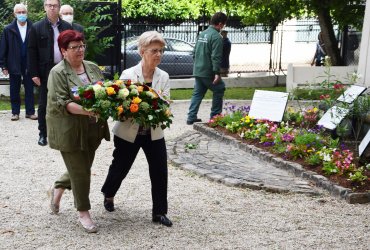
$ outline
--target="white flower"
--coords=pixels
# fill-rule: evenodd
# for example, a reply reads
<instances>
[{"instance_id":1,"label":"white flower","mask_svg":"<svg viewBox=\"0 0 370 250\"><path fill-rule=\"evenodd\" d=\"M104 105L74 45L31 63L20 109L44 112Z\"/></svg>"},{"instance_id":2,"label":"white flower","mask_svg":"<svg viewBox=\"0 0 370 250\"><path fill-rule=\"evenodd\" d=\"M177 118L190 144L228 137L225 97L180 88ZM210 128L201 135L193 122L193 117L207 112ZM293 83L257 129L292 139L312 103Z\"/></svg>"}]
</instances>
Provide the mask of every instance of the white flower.
<instances>
[{"instance_id":1,"label":"white flower","mask_svg":"<svg viewBox=\"0 0 370 250\"><path fill-rule=\"evenodd\" d=\"M129 90L126 88L122 88L124 89L120 89L118 93L119 98L123 99L127 97L129 94Z\"/></svg>"},{"instance_id":2,"label":"white flower","mask_svg":"<svg viewBox=\"0 0 370 250\"><path fill-rule=\"evenodd\" d=\"M323 161L331 162L330 161L332 160L330 155L326 153L326 154L323 155Z\"/></svg>"},{"instance_id":3,"label":"white flower","mask_svg":"<svg viewBox=\"0 0 370 250\"><path fill-rule=\"evenodd\" d=\"M95 92L101 89L103 87L99 84L94 84L93 87L94 92Z\"/></svg>"}]
</instances>

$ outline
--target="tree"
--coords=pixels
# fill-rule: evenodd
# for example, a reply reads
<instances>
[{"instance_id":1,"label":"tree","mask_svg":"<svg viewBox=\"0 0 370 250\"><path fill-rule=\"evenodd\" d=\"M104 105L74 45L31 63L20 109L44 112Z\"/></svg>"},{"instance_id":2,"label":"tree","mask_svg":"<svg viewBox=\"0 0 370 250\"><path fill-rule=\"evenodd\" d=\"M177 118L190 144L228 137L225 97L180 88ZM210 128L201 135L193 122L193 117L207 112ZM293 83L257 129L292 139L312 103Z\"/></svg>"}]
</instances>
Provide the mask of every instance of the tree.
<instances>
[{"instance_id":1,"label":"tree","mask_svg":"<svg viewBox=\"0 0 370 250\"><path fill-rule=\"evenodd\" d=\"M330 57L333 65L342 65L338 45L333 28L336 23L341 29L350 24L358 29L362 27L366 0L229 0L226 4L232 5L236 15L243 17L243 22L248 25L260 23L275 27L280 23L286 20L294 18L317 17L322 32L325 45L326 45L327 53ZM222 0L214 0L221 4L225 2Z\"/></svg>"},{"instance_id":2,"label":"tree","mask_svg":"<svg viewBox=\"0 0 370 250\"><path fill-rule=\"evenodd\" d=\"M193 19L197 19L204 15L208 16L212 15L215 11L220 9L220 6L216 5L213 0L205 0L201 1L197 0L122 0L122 14L124 18L131 19L143 19L147 21L150 20L158 22L159 21L169 21L180 22L186 20Z\"/></svg>"}]
</instances>

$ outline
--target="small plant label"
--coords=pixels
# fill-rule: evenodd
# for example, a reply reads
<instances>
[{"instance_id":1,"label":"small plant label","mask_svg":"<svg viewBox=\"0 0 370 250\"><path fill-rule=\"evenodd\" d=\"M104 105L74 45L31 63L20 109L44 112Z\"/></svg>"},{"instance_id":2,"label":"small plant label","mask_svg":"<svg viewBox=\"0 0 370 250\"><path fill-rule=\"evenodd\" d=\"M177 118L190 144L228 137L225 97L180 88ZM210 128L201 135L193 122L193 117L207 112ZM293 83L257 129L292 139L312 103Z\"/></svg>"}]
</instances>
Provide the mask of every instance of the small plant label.
<instances>
[{"instance_id":1,"label":"small plant label","mask_svg":"<svg viewBox=\"0 0 370 250\"><path fill-rule=\"evenodd\" d=\"M289 93L282 92L270 91L256 90L253 97L252 102L250 107L249 116L258 119L265 119L277 122L281 122L284 114L285 109L287 104Z\"/></svg>"},{"instance_id":2,"label":"small plant label","mask_svg":"<svg viewBox=\"0 0 370 250\"><path fill-rule=\"evenodd\" d=\"M336 106L333 106L326 112L318 122L317 125L323 126L324 127L330 130L334 130L340 123L344 117L348 114L349 110L347 109Z\"/></svg>"},{"instance_id":3,"label":"small plant label","mask_svg":"<svg viewBox=\"0 0 370 250\"><path fill-rule=\"evenodd\" d=\"M367 89L366 87L362 86L355 85L351 85L342 95L338 97L337 101L345 102L350 104L351 103Z\"/></svg>"},{"instance_id":4,"label":"small plant label","mask_svg":"<svg viewBox=\"0 0 370 250\"><path fill-rule=\"evenodd\" d=\"M364 152L368 145L370 141L370 130L369 130L361 142L359 146L359 156L361 156L363 152Z\"/></svg>"}]
</instances>

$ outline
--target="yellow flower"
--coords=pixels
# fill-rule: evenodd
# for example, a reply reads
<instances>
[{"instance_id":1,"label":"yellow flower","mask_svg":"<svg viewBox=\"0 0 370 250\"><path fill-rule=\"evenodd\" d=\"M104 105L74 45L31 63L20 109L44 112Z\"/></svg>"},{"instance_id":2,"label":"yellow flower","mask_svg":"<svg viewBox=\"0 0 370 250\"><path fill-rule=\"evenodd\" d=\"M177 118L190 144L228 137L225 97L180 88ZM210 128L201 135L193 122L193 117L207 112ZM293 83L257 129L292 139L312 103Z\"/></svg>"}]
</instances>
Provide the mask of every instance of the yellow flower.
<instances>
[{"instance_id":1,"label":"yellow flower","mask_svg":"<svg viewBox=\"0 0 370 250\"><path fill-rule=\"evenodd\" d=\"M132 103L137 104L141 103L142 100L138 97L134 97L132 101Z\"/></svg>"},{"instance_id":2,"label":"yellow flower","mask_svg":"<svg viewBox=\"0 0 370 250\"><path fill-rule=\"evenodd\" d=\"M313 108L313 110L315 113L318 112L318 108L314 107L316 108Z\"/></svg>"},{"instance_id":3,"label":"yellow flower","mask_svg":"<svg viewBox=\"0 0 370 250\"><path fill-rule=\"evenodd\" d=\"M288 107L288 112L290 113L294 113L295 111L293 107Z\"/></svg>"},{"instance_id":4,"label":"yellow flower","mask_svg":"<svg viewBox=\"0 0 370 250\"><path fill-rule=\"evenodd\" d=\"M116 93L113 87L108 87L107 86L106 91L108 95L112 95L116 94Z\"/></svg>"},{"instance_id":5,"label":"yellow flower","mask_svg":"<svg viewBox=\"0 0 370 250\"><path fill-rule=\"evenodd\" d=\"M170 109L166 109L165 112L165 114L168 118L171 114L171 113Z\"/></svg>"},{"instance_id":6,"label":"yellow flower","mask_svg":"<svg viewBox=\"0 0 370 250\"><path fill-rule=\"evenodd\" d=\"M120 86L121 85L123 84L123 80L117 80L116 79L115 84Z\"/></svg>"},{"instance_id":7,"label":"yellow flower","mask_svg":"<svg viewBox=\"0 0 370 250\"><path fill-rule=\"evenodd\" d=\"M158 96L156 92L155 93L154 89L150 88L150 92L154 95L153 99L158 98Z\"/></svg>"}]
</instances>

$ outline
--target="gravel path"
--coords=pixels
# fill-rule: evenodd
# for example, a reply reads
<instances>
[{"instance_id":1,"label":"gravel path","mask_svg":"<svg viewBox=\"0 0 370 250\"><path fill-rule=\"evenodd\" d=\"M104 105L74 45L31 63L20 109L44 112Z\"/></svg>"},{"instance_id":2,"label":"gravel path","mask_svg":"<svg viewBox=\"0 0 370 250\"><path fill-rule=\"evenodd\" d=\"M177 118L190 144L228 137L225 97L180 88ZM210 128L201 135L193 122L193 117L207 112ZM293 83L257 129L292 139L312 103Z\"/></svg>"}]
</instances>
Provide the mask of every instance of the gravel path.
<instances>
[{"instance_id":1,"label":"gravel path","mask_svg":"<svg viewBox=\"0 0 370 250\"><path fill-rule=\"evenodd\" d=\"M150 184L144 153L140 152L131 171L124 182L116 198L117 211L112 213L105 212L102 203L103 197L100 192L110 162L113 148L113 142L103 142L97 152L94 164L91 188L92 216L98 222L100 231L96 234L85 234L77 224L77 214L73 206L72 192L66 192L62 200L60 216L49 214L47 191L56 178L64 172L65 168L60 153L47 147L37 146L37 122L25 119L22 112L20 122L10 122L10 113L4 111L0 116L0 173L0 249L370 249L370 205L354 205L332 198L328 194L318 197L312 197L302 194L276 194L246 189L235 188L212 182L169 165L169 216L175 224L171 229L151 223L151 207ZM192 126L185 125L188 101L173 103L175 119L173 126L166 133L166 140L173 140L186 131L192 130ZM209 101L202 104L199 116L205 121L208 117L210 106Z\"/></svg>"}]
</instances>

